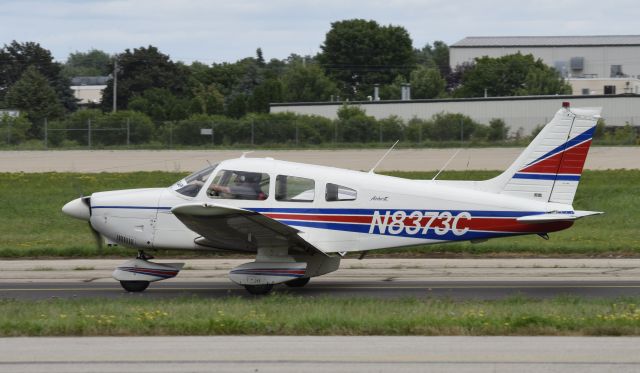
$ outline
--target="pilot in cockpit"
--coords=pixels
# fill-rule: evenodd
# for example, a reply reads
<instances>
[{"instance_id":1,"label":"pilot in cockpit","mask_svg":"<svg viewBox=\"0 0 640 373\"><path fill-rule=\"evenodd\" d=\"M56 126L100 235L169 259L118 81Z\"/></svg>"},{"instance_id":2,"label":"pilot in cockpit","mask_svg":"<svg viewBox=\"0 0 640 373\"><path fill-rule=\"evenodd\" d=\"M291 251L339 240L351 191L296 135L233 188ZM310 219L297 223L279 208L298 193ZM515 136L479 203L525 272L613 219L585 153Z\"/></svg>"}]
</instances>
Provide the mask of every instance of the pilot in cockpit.
<instances>
[{"instance_id":1,"label":"pilot in cockpit","mask_svg":"<svg viewBox=\"0 0 640 373\"><path fill-rule=\"evenodd\" d=\"M215 184L211 185L208 192L214 196L218 196L222 193L229 195L227 198L243 199L250 200L261 200L266 198L266 196L261 189L260 184L262 177L261 173L243 172L236 172L236 174L232 184L228 186Z\"/></svg>"}]
</instances>

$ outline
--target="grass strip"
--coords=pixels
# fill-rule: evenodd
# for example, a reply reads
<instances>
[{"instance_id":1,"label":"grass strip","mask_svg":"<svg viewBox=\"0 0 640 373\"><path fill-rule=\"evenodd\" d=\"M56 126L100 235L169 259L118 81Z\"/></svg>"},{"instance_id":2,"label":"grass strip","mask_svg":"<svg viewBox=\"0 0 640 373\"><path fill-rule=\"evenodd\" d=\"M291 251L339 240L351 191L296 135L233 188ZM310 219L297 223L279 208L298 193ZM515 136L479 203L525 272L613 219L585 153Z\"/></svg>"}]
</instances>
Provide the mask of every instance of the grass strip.
<instances>
[{"instance_id":1,"label":"grass strip","mask_svg":"<svg viewBox=\"0 0 640 373\"><path fill-rule=\"evenodd\" d=\"M640 335L640 297L613 300L564 297L544 300L525 298L519 296L489 301L456 301L440 298L383 300L371 298L315 298L277 294L253 299L230 297L216 299L192 298L179 298L159 301L152 299L55 299L43 301L0 300L0 336L86 336L201 335L580 335L591 336L614 335Z\"/></svg>"},{"instance_id":2,"label":"grass strip","mask_svg":"<svg viewBox=\"0 0 640 373\"><path fill-rule=\"evenodd\" d=\"M89 174L67 173L0 173L0 257L7 258L30 257L72 257L131 256L132 250L121 248L106 248L101 252L97 251L87 223L65 216L60 209L67 202L82 194L87 195L99 191L145 187L159 187L168 186L185 175L185 173L157 172L136 172L132 173L109 173ZM582 210L605 211L605 215L579 220L571 229L551 234L551 240L545 241L535 236L527 236L496 239L477 244L466 242L425 246L386 252L421 256L454 254L475 255L518 255L635 256L640 255L640 240L637 231L640 209L640 170L610 170L606 171L587 171L583 174L574 203L574 208ZM499 171L446 171L438 179L483 180L497 175ZM415 179L430 179L435 172L390 172L391 175ZM160 256L191 255L203 255L181 252L159 253Z\"/></svg>"}]
</instances>

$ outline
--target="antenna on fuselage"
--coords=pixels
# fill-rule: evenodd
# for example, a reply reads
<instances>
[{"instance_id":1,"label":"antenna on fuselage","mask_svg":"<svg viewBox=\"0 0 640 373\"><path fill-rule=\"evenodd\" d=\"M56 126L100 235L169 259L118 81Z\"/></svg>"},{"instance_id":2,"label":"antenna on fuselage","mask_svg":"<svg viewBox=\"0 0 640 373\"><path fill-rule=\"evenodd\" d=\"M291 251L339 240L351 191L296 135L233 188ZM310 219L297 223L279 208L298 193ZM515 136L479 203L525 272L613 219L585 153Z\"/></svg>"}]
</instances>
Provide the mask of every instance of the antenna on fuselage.
<instances>
[{"instance_id":1,"label":"antenna on fuselage","mask_svg":"<svg viewBox=\"0 0 640 373\"><path fill-rule=\"evenodd\" d=\"M443 172L449 164L458 154L462 149L458 149L455 154L451 157L449 159L444 165L432 179L432 181L436 181L435 180L439 175L439 174Z\"/></svg>"},{"instance_id":2,"label":"antenna on fuselage","mask_svg":"<svg viewBox=\"0 0 640 373\"><path fill-rule=\"evenodd\" d=\"M374 171L377 167L387 156L390 153L400 140L397 140L387 151L378 161L373 167L373 168L369 170L369 173L374 173Z\"/></svg>"},{"instance_id":3,"label":"antenna on fuselage","mask_svg":"<svg viewBox=\"0 0 640 373\"><path fill-rule=\"evenodd\" d=\"M245 158L246 156L247 155L254 152L255 151L245 151L244 153L243 151L240 158Z\"/></svg>"}]
</instances>

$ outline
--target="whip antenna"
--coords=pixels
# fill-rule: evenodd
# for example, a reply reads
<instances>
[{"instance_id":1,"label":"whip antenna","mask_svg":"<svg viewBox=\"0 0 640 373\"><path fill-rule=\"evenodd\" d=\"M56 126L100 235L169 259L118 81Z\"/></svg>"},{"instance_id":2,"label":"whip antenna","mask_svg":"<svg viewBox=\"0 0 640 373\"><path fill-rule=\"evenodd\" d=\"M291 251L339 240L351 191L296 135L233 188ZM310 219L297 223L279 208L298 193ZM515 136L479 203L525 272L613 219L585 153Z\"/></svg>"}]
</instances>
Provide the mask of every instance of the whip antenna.
<instances>
[{"instance_id":1,"label":"whip antenna","mask_svg":"<svg viewBox=\"0 0 640 373\"><path fill-rule=\"evenodd\" d=\"M436 181L435 180L439 175L449 164L457 155L462 149L458 149L454 155L450 158L449 159L444 165L433 178L432 181Z\"/></svg>"},{"instance_id":2,"label":"whip antenna","mask_svg":"<svg viewBox=\"0 0 640 373\"><path fill-rule=\"evenodd\" d=\"M387 156L390 153L400 140L397 140L387 151L378 161L369 171L369 173L374 173L374 171L377 167Z\"/></svg>"}]
</instances>

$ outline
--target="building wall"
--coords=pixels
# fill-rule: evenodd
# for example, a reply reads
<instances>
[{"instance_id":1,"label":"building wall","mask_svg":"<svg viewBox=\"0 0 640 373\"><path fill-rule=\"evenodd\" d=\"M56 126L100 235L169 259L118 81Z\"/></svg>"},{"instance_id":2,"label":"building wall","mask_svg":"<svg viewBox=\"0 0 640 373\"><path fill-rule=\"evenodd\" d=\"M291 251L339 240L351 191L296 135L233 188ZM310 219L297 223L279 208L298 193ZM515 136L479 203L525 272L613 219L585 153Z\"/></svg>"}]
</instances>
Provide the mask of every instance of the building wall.
<instances>
[{"instance_id":1,"label":"building wall","mask_svg":"<svg viewBox=\"0 0 640 373\"><path fill-rule=\"evenodd\" d=\"M438 100L383 101L373 102L357 102L351 103L361 107L367 114L379 119L395 115L407 121L413 118L428 119L438 113L461 113L470 117L478 122L486 124L493 118L503 119L510 128L512 135L521 128L523 134L528 134L538 126L547 123L561 106L563 101L569 101L573 107L603 107L602 115L608 125L623 125L628 122L634 125L640 125L640 96L633 95L615 96L547 96ZM331 102L325 103L271 104L271 113L286 112L292 112L298 114L316 115L332 119L337 119L337 110L345 103Z\"/></svg>"},{"instance_id":2,"label":"building wall","mask_svg":"<svg viewBox=\"0 0 640 373\"><path fill-rule=\"evenodd\" d=\"M472 62L477 57L487 56L492 57L499 57L519 52L523 54L531 54L535 57L542 59L545 64L554 67L557 61L565 61L569 64L571 57L584 57L584 69L580 71L566 71L567 76L579 76L586 75L595 78L610 78L611 65L622 65L622 70L624 74L635 77L640 76L640 46L600 46L566 47L557 46L551 47L459 47L451 46L450 51L450 65L454 67L465 62Z\"/></svg>"},{"instance_id":3,"label":"building wall","mask_svg":"<svg viewBox=\"0 0 640 373\"><path fill-rule=\"evenodd\" d=\"M102 99L102 92L106 87L106 85L85 85L81 86L72 86L70 87L73 91L76 99L80 100L80 104L100 103Z\"/></svg>"},{"instance_id":4,"label":"building wall","mask_svg":"<svg viewBox=\"0 0 640 373\"><path fill-rule=\"evenodd\" d=\"M572 87L574 95L579 95L588 94L593 95L616 94L626 94L624 93L640 94L640 79L634 78L611 78L607 79L593 78L578 78L576 79L567 79L568 82ZM605 86L615 86L615 93L605 93ZM585 94L585 90L589 92Z\"/></svg>"}]
</instances>

